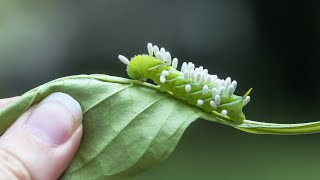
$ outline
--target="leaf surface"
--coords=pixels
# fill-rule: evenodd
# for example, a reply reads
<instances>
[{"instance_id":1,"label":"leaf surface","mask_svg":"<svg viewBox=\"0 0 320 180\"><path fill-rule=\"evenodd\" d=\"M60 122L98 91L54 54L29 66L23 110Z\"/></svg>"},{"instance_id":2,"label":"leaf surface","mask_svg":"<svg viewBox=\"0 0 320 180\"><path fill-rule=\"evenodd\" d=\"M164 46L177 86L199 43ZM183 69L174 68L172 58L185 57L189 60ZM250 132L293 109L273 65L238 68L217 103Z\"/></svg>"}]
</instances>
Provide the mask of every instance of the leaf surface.
<instances>
[{"instance_id":1,"label":"leaf surface","mask_svg":"<svg viewBox=\"0 0 320 180\"><path fill-rule=\"evenodd\" d=\"M204 119L232 126L240 130L252 133L275 134L292 134L315 133L320 131L320 123L318 122L299 124L283 124L265 123L246 120L241 125L233 124L231 120L226 117L214 112L209 114L196 107L174 97L169 93L159 91L156 86L150 84L122 78L95 74L97 75L81 75L62 78L52 81L31 90L23 95L15 102L1 109L0 110L0 132L2 133L22 114L29 108L38 103L47 96L54 92L63 92L70 95L79 102L83 111L83 137L78 151L69 167L60 179L73 180L84 179L88 180L93 179L127 179L136 175L142 172L163 160L169 156L176 146L183 133L191 123L200 117Z\"/></svg>"},{"instance_id":2,"label":"leaf surface","mask_svg":"<svg viewBox=\"0 0 320 180\"><path fill-rule=\"evenodd\" d=\"M84 134L78 151L70 166L60 179L125 179L133 176L147 169L165 158L172 152L186 128L195 120L199 117L198 109L174 98L167 93L160 92L150 85L150 87L142 86L137 82L130 80L103 75L79 75L58 79L38 87L24 94L19 100L3 109L0 110L1 127L2 132L24 112L30 107L37 103L50 94L54 92L63 92L69 94L80 103L84 114L83 119Z\"/></svg>"}]
</instances>

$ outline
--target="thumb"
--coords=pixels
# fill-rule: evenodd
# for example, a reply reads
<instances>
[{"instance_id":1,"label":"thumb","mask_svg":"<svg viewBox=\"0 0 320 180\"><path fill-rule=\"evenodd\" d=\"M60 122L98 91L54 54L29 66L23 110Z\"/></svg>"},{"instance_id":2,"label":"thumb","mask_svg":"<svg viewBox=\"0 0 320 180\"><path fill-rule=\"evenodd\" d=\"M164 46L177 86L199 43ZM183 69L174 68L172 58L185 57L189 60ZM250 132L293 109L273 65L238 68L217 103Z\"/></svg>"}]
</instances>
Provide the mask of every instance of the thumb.
<instances>
[{"instance_id":1,"label":"thumb","mask_svg":"<svg viewBox=\"0 0 320 180\"><path fill-rule=\"evenodd\" d=\"M53 93L36 106L30 109L19 118L0 138L0 179L57 179L67 167L75 153L79 145L82 133L82 113L80 105L73 98L66 94L62 93Z\"/></svg>"}]
</instances>

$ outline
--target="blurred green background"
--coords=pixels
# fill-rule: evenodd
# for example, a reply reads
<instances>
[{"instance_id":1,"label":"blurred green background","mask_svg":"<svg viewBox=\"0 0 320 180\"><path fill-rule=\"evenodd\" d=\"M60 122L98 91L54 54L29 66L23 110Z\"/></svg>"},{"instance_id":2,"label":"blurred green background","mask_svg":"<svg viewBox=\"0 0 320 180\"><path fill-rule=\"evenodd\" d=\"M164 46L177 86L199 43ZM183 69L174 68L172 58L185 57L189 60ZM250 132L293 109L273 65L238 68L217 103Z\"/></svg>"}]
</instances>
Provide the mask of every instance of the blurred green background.
<instances>
[{"instance_id":1,"label":"blurred green background","mask_svg":"<svg viewBox=\"0 0 320 180\"><path fill-rule=\"evenodd\" d=\"M3 98L22 94L32 88L59 77L77 74L101 73L126 77L125 67L116 59L119 53L130 57L139 53L146 53L147 41L163 46L181 61L193 61L197 66L202 65L222 77L230 76L238 81L237 94L243 94L252 87L251 101L245 109L245 113L248 119L281 123L294 123L320 120L319 106L320 100L318 93L320 89L319 73L320 61L320 3L316 1L300 1L208 0L90 0L71 0L67 1L57 0L0 0L0 97ZM295 136L254 135L245 133L226 126L205 121L199 119L188 128L176 149L168 159L147 172L137 177L136 180L159 179L180 179L191 180L195 179L240 180L314 180L320 179L320 134Z\"/></svg>"}]
</instances>

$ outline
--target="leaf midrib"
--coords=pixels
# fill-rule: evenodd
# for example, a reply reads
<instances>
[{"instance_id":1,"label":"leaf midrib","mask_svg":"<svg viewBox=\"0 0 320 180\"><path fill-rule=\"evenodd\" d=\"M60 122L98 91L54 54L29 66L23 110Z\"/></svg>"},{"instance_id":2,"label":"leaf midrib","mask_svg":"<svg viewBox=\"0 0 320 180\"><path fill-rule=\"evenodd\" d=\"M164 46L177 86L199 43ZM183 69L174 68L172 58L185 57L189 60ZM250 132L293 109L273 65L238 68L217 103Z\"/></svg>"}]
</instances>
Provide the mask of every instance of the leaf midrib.
<instances>
[{"instance_id":1,"label":"leaf midrib","mask_svg":"<svg viewBox=\"0 0 320 180\"><path fill-rule=\"evenodd\" d=\"M89 107L83 111L83 115L84 115L90 110L100 104L114 95L118 94L119 93L124 90L128 89L130 86L131 85L128 85L114 92L103 98L99 101L98 102L93 104L91 107Z\"/></svg>"}]
</instances>

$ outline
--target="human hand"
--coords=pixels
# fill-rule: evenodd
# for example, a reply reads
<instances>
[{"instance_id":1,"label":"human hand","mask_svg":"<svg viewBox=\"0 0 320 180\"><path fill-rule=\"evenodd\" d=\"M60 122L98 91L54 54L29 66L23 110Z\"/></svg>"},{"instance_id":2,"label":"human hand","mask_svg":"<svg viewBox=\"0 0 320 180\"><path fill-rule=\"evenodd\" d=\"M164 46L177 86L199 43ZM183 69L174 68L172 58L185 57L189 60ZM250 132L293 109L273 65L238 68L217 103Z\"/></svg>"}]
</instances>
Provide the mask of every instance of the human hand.
<instances>
[{"instance_id":1,"label":"human hand","mask_svg":"<svg viewBox=\"0 0 320 180\"><path fill-rule=\"evenodd\" d=\"M36 179L45 180L58 179L67 167L75 153L80 143L82 132L82 113L80 105L73 98L66 94L62 93L53 93L37 105L31 108L21 116L0 138L0 179ZM17 98L0 99L0 108L2 108Z\"/></svg>"}]
</instances>

